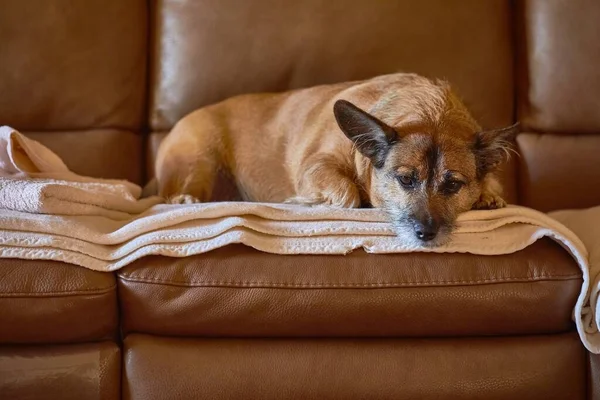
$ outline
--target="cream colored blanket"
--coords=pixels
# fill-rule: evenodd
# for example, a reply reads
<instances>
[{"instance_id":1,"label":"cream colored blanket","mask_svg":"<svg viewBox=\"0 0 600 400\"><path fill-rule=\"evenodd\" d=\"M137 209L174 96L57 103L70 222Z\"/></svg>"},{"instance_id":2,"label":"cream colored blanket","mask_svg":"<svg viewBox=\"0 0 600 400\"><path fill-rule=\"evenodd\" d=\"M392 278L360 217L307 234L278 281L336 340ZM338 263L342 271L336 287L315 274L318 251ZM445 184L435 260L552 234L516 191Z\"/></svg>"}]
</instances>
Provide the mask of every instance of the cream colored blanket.
<instances>
[{"instance_id":1,"label":"cream colored blanket","mask_svg":"<svg viewBox=\"0 0 600 400\"><path fill-rule=\"evenodd\" d=\"M114 219L127 219L160 202L158 197L139 199L142 189L131 182L84 177L71 172L57 155L41 144L24 136L10 127L2 126L0 130L0 208L7 210L54 215L82 215L103 216Z\"/></svg>"},{"instance_id":2,"label":"cream colored blanket","mask_svg":"<svg viewBox=\"0 0 600 400\"><path fill-rule=\"evenodd\" d=\"M77 176L68 171L57 156L41 145L26 138L12 129L0 127L0 258L48 259L62 261L99 271L114 271L144 256L153 254L180 257L206 252L233 243L242 243L265 252L280 254L346 254L360 247L371 253L434 252L461 252L484 255L506 254L518 251L547 236L561 244L575 258L583 273L584 281L573 315L582 341L591 352L600 353L600 313L598 299L600 291L600 207L577 211L562 211L548 215L526 208L513 206L496 211L471 211L460 216L452 242L442 247L431 249L408 246L395 236L383 213L373 209L355 210L239 202L186 205L161 205L156 198L138 200L141 188L135 185L118 181L103 181Z\"/></svg>"}]
</instances>

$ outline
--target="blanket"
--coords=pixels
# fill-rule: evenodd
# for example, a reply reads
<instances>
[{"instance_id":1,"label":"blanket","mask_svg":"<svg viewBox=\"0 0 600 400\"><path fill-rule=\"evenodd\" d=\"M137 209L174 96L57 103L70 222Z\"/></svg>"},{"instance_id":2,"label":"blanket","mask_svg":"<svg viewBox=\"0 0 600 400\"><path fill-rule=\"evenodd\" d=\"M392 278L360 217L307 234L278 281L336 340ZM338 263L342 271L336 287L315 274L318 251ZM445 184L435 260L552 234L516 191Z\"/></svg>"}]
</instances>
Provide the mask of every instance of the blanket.
<instances>
[{"instance_id":1,"label":"blanket","mask_svg":"<svg viewBox=\"0 0 600 400\"><path fill-rule=\"evenodd\" d=\"M0 204L2 209L32 213L55 215L85 215L104 216L113 219L127 219L162 201L157 197L140 198L142 190L139 186L127 181L92 178L78 175L70 171L58 156L41 144L24 136L10 127L2 126L0 130Z\"/></svg>"},{"instance_id":2,"label":"blanket","mask_svg":"<svg viewBox=\"0 0 600 400\"><path fill-rule=\"evenodd\" d=\"M600 291L600 207L584 210L568 210L547 214L523 207L513 206L498 210L468 212L461 215L451 241L441 247L428 248L406 243L397 238L383 211L375 209L341 209L322 206L308 207L279 204L232 202L179 205L158 204L159 198L139 199L141 189L130 183L94 179L78 176L69 171L55 154L10 128L2 128L0 138L0 225L0 257L61 261L100 271L114 271L144 256L151 255L182 257L202 253L234 243L241 243L264 252L279 254L345 254L361 248L370 253L434 252L441 253L461 252L483 255L509 254L523 249L543 237L549 237L562 245L577 262L583 273L583 285L572 315L582 341L589 351L600 354L600 312L598 298ZM28 205L21 204L11 190L29 185L36 201ZM86 192L95 197L94 203L71 198L68 191L74 188L84 197ZM94 181L103 187L95 191ZM51 208L46 205L50 200L55 201Z\"/></svg>"}]
</instances>

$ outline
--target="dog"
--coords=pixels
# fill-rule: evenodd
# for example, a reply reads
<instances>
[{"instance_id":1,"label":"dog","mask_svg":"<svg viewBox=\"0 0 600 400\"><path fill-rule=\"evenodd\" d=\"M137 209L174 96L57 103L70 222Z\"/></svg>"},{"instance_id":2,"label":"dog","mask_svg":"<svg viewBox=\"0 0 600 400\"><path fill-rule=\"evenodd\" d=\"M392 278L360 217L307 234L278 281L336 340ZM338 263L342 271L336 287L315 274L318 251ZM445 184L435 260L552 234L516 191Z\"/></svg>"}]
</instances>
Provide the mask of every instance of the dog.
<instances>
[{"instance_id":1,"label":"dog","mask_svg":"<svg viewBox=\"0 0 600 400\"><path fill-rule=\"evenodd\" d=\"M169 203L182 204L210 201L218 172L224 171L232 177L245 201L352 207L370 206L386 210L399 236L425 246L441 245L447 241L459 214L471 209L492 209L506 206L497 176L498 168L508 155L519 124L496 130L482 130L447 82L423 77L416 74L396 73L364 80L325 85L285 92L240 95L190 113L178 122L160 145L157 153L155 173L158 193Z\"/></svg>"}]
</instances>

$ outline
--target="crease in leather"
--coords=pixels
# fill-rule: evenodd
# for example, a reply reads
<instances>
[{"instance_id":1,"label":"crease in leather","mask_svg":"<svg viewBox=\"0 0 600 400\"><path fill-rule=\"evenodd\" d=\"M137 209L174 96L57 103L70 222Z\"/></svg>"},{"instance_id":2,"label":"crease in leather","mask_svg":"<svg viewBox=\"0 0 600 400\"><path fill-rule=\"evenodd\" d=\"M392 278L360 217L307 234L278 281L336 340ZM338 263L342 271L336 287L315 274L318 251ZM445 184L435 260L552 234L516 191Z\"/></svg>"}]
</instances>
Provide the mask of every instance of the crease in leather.
<instances>
[{"instance_id":1,"label":"crease in leather","mask_svg":"<svg viewBox=\"0 0 600 400\"><path fill-rule=\"evenodd\" d=\"M271 286L275 288L372 288L387 287L434 286L452 284L460 285L465 284L511 283L521 281L526 282L530 282L562 280L572 280L581 278L581 274L554 274L550 275L542 274L534 276L516 277L508 277L473 280L418 281L405 282L342 283L338 282L334 283L294 283L251 281L189 281L185 282L145 277L127 276L123 274L119 274L120 278L131 282L157 284L165 284L174 286L197 287L250 287Z\"/></svg>"},{"instance_id":2,"label":"crease in leather","mask_svg":"<svg viewBox=\"0 0 600 400\"><path fill-rule=\"evenodd\" d=\"M68 297L85 295L86 296L95 294L100 295L107 294L112 292L116 289L117 285L115 284L111 286L103 288L96 288L82 289L74 291L65 291L43 292L8 292L0 293L0 298L21 298L25 297L29 298L60 297Z\"/></svg>"}]
</instances>

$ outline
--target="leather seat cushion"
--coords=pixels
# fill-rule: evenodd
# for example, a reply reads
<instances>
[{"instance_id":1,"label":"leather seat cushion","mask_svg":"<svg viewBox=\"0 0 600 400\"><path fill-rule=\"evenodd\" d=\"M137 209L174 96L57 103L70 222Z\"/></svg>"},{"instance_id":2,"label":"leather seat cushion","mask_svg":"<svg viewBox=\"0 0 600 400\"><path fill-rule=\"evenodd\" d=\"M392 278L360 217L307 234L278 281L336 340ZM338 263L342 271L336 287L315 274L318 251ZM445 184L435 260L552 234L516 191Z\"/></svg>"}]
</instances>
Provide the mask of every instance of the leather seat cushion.
<instances>
[{"instance_id":1,"label":"leather seat cushion","mask_svg":"<svg viewBox=\"0 0 600 400\"><path fill-rule=\"evenodd\" d=\"M115 338L118 333L117 296L114 274L97 272L64 263L52 261L36 261L12 259L0 259L0 343L66 343L91 341Z\"/></svg>"},{"instance_id":2,"label":"leather seat cushion","mask_svg":"<svg viewBox=\"0 0 600 400\"><path fill-rule=\"evenodd\" d=\"M499 338L365 339L191 339L159 338L146 335L129 335L124 342L124 384L123 399L141 399L148 400L169 398L182 399L345 399L433 399L584 399L586 394L585 351L575 332L566 334Z\"/></svg>"},{"instance_id":3,"label":"leather seat cushion","mask_svg":"<svg viewBox=\"0 0 600 400\"><path fill-rule=\"evenodd\" d=\"M47 345L43 346L33 345L0 346L0 395L1 399L21 400L30 399L93 400L116 400L121 398L121 352L119 347L116 343L105 341L106 342L60 345Z\"/></svg>"},{"instance_id":4,"label":"leather seat cushion","mask_svg":"<svg viewBox=\"0 0 600 400\"><path fill-rule=\"evenodd\" d=\"M533 334L563 332L572 328L571 313L581 286L581 273L574 261L560 246L549 240L542 240L515 254L496 256L479 256L468 254L432 254L424 253L371 255L359 250L345 256L328 256L306 255L285 256L262 253L241 245L230 246L204 254L184 258L146 257L119 271L118 280L123 327L125 331L174 336L271 337L443 336Z\"/></svg>"}]
</instances>

